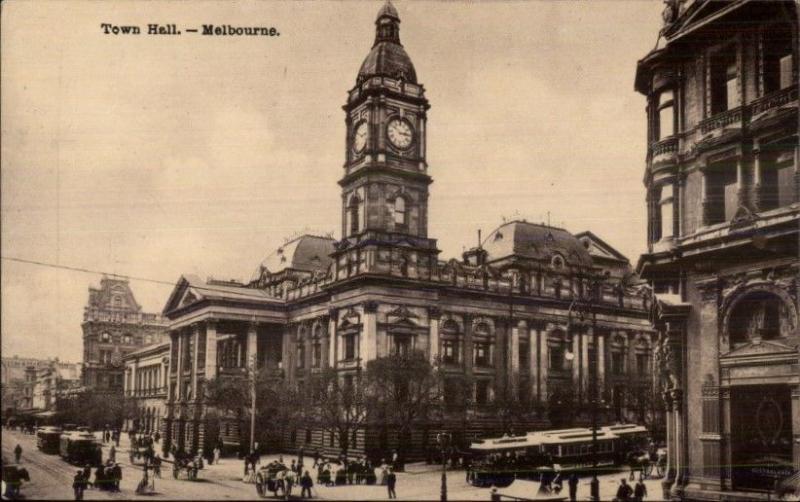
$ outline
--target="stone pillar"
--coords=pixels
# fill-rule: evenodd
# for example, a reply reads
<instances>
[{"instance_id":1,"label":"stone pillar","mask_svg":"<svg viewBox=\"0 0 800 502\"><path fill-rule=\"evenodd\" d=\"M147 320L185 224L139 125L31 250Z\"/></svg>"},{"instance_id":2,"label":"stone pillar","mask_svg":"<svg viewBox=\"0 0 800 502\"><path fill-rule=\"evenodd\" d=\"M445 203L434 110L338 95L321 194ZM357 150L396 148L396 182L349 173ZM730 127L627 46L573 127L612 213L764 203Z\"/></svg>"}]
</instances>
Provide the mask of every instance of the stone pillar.
<instances>
[{"instance_id":1,"label":"stone pillar","mask_svg":"<svg viewBox=\"0 0 800 502\"><path fill-rule=\"evenodd\" d=\"M739 157L737 161L736 167L737 177L737 196L739 205L747 207L748 205L747 189L746 184L744 168L744 163L742 157Z\"/></svg>"},{"instance_id":2,"label":"stone pillar","mask_svg":"<svg viewBox=\"0 0 800 502\"><path fill-rule=\"evenodd\" d=\"M672 399L669 391L665 391L662 396L665 404L666 425L665 423L666 433L667 461L663 482L661 482L662 488L662 500L669 500L672 486L675 480L675 444L674 417L672 409Z\"/></svg>"},{"instance_id":3,"label":"stone pillar","mask_svg":"<svg viewBox=\"0 0 800 502\"><path fill-rule=\"evenodd\" d=\"M572 378L573 388L576 389L576 397L580 397L581 393L580 389L582 384L581 379L581 361L580 338L580 334L573 329L572 338L572 346L570 349L573 355L572 364Z\"/></svg>"},{"instance_id":4,"label":"stone pillar","mask_svg":"<svg viewBox=\"0 0 800 502\"><path fill-rule=\"evenodd\" d=\"M429 310L430 335L429 336L429 359L431 364L435 364L440 353L440 336L439 332L441 312L438 308L432 307Z\"/></svg>"},{"instance_id":5,"label":"stone pillar","mask_svg":"<svg viewBox=\"0 0 800 502\"><path fill-rule=\"evenodd\" d=\"M762 180L761 151L757 148L753 150L754 159L753 184L753 193L752 208L756 211L760 211L763 203Z\"/></svg>"},{"instance_id":6,"label":"stone pillar","mask_svg":"<svg viewBox=\"0 0 800 502\"><path fill-rule=\"evenodd\" d=\"M177 360L178 365L177 369L176 388L177 399L182 399L186 397L183 394L182 384L183 372L183 353L186 349L184 341L184 335L182 329L178 331L176 338L178 343Z\"/></svg>"},{"instance_id":7,"label":"stone pillar","mask_svg":"<svg viewBox=\"0 0 800 502\"><path fill-rule=\"evenodd\" d=\"M520 321L511 327L510 339L509 343L510 345L508 367L508 382L511 392L511 396L515 397L519 396L519 349L520 329L519 324L524 323L524 321Z\"/></svg>"},{"instance_id":8,"label":"stone pillar","mask_svg":"<svg viewBox=\"0 0 800 502\"><path fill-rule=\"evenodd\" d=\"M249 369L252 363L256 369L257 367L257 355L258 323L254 321L248 324L246 348L245 353L246 353L245 366Z\"/></svg>"},{"instance_id":9,"label":"stone pillar","mask_svg":"<svg viewBox=\"0 0 800 502\"><path fill-rule=\"evenodd\" d=\"M719 473L720 477L721 489L724 490L731 488L733 457L732 453L731 432L731 389L727 387L721 387L719 390L721 411L720 436L720 449L720 468Z\"/></svg>"},{"instance_id":10,"label":"stone pillar","mask_svg":"<svg viewBox=\"0 0 800 502\"><path fill-rule=\"evenodd\" d=\"M548 396L549 355L548 334L552 329L553 324L547 324L545 328L540 330L539 335L540 342L539 345L540 355L539 362L540 384L540 398L543 402L547 402Z\"/></svg>"},{"instance_id":11,"label":"stone pillar","mask_svg":"<svg viewBox=\"0 0 800 502\"><path fill-rule=\"evenodd\" d=\"M793 438L793 466L796 471L800 471L800 386L795 385L791 387L792 432Z\"/></svg>"},{"instance_id":12,"label":"stone pillar","mask_svg":"<svg viewBox=\"0 0 800 502\"><path fill-rule=\"evenodd\" d=\"M205 327L206 344L205 361L205 375L206 379L211 379L216 378L218 366L217 361L217 341L216 322L213 320L207 320Z\"/></svg>"},{"instance_id":13,"label":"stone pillar","mask_svg":"<svg viewBox=\"0 0 800 502\"><path fill-rule=\"evenodd\" d=\"M134 396L138 395L139 389L136 378L137 378L137 373L139 361L138 358L134 360L134 364L131 367L131 387L132 387L130 395Z\"/></svg>"},{"instance_id":14,"label":"stone pillar","mask_svg":"<svg viewBox=\"0 0 800 502\"><path fill-rule=\"evenodd\" d=\"M338 346L338 337L336 329L337 317L337 311L334 309L329 309L329 326L328 330L329 344L328 350L329 364L330 368L336 368L339 360L339 356L337 348Z\"/></svg>"},{"instance_id":15,"label":"stone pillar","mask_svg":"<svg viewBox=\"0 0 800 502\"><path fill-rule=\"evenodd\" d=\"M686 465L685 457L686 455L685 448L686 444L685 439L685 425L683 422L683 391L680 389L672 389L670 392L673 407L674 439L673 445L675 450L674 460L675 474L675 482L672 486L670 492L673 497L681 498L682 487L685 483Z\"/></svg>"},{"instance_id":16,"label":"stone pillar","mask_svg":"<svg viewBox=\"0 0 800 502\"><path fill-rule=\"evenodd\" d=\"M598 380L598 392L602 393L605 388L605 333L601 331L597 333L598 346L596 349L596 356L598 368L597 374Z\"/></svg>"},{"instance_id":17,"label":"stone pillar","mask_svg":"<svg viewBox=\"0 0 800 502\"><path fill-rule=\"evenodd\" d=\"M194 400L198 400L198 368L199 346L199 339L200 335L199 324L193 324L189 336L193 337L194 341L193 345L194 349L194 353L189 356L193 359L191 378L192 389L191 394Z\"/></svg>"},{"instance_id":18,"label":"stone pillar","mask_svg":"<svg viewBox=\"0 0 800 502\"><path fill-rule=\"evenodd\" d=\"M590 380L592 373L589 363L589 344L592 339L592 332L590 327L588 332L581 334L581 352L580 357L582 372L582 381L579 385L583 390L583 396L589 396L588 388L591 384ZM598 383L598 393L600 390L599 381Z\"/></svg>"},{"instance_id":19,"label":"stone pillar","mask_svg":"<svg viewBox=\"0 0 800 502\"><path fill-rule=\"evenodd\" d=\"M463 314L464 336L464 346L463 350L465 375L469 378L473 376L473 355L472 332L472 315L468 314Z\"/></svg>"},{"instance_id":20,"label":"stone pillar","mask_svg":"<svg viewBox=\"0 0 800 502\"><path fill-rule=\"evenodd\" d=\"M369 301L364 303L363 309L364 311L362 319L362 329L359 344L359 355L361 368L365 370L367 362L376 358L377 354L377 313L378 303L373 301Z\"/></svg>"}]
</instances>

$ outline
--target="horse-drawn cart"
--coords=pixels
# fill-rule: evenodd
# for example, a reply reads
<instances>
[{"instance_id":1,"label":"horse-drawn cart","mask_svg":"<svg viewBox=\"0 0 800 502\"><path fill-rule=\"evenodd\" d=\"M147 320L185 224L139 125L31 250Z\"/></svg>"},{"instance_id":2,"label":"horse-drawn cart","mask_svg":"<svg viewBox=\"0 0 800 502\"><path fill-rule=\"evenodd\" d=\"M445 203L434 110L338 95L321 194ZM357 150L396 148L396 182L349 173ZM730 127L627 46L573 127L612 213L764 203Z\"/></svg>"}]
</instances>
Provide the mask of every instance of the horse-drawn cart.
<instances>
[{"instance_id":1,"label":"horse-drawn cart","mask_svg":"<svg viewBox=\"0 0 800 502\"><path fill-rule=\"evenodd\" d=\"M188 458L181 458L172 461L173 466L172 473L174 479L179 479L181 473L185 473L188 480L193 481L197 480L200 467L196 459ZM170 461L166 460L164 461L168 462Z\"/></svg>"}]
</instances>

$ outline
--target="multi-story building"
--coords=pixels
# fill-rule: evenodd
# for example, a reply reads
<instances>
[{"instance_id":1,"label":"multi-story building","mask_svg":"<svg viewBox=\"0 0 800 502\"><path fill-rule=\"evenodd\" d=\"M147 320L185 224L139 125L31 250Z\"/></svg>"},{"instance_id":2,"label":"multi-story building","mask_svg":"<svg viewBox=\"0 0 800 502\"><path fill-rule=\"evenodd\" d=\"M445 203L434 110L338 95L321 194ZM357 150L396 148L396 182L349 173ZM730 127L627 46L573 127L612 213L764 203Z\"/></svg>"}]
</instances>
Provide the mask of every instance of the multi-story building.
<instances>
[{"instance_id":1,"label":"multi-story building","mask_svg":"<svg viewBox=\"0 0 800 502\"><path fill-rule=\"evenodd\" d=\"M2 358L2 365L3 413L10 414L16 411L34 408L34 389L36 385L38 375L45 369L47 373L58 372L66 380L77 378L71 375L80 375L80 368L72 363L63 362L58 359L42 359L13 356Z\"/></svg>"},{"instance_id":2,"label":"multi-story building","mask_svg":"<svg viewBox=\"0 0 800 502\"><path fill-rule=\"evenodd\" d=\"M362 65L344 108L346 116L345 161L342 180L341 240L305 235L284 244L265 261L249 283L182 277L163 310L169 321L170 349L168 403L164 437L187 450L210 446L203 394L204 382L222 375L245 375L249 364L272 370L302 388L323 368L335 368L344 381L356 381L370 360L419 349L450 374L470 376L473 407L466 427L468 435L502 433L497 416L484 411L499 393L552 405L548 414L537 415L521 427L545 427L549 424L588 423L587 388L589 362L599 362L599 380L611 405L604 420L624 419L634 412L624 399L629 388L640 383L649 390L652 347L651 330L643 298L632 290L629 260L590 232L574 235L560 228L519 221L503 223L460 259L440 260L436 240L428 236L428 188L432 181L426 163L428 102L411 61L400 42L398 13L389 2L377 14L375 43ZM451 430L457 437L466 430L445 419L418 424L410 437L398 438L392 422L369 424L353 436L348 449L369 454L402 444L407 457L421 456L424 445L433 443L436 431ZM339 441L316 424L298 424L287 445L339 452ZM575 322L575 302L593 295L598 345L593 346L591 325ZM219 430L224 442L235 445L247 438L239 423L227 423ZM589 283L606 272L610 278L596 291ZM571 396L570 408L551 413Z\"/></svg>"},{"instance_id":3,"label":"multi-story building","mask_svg":"<svg viewBox=\"0 0 800 502\"><path fill-rule=\"evenodd\" d=\"M161 343L149 345L125 355L123 359L125 369L124 388L125 398L135 407L136 411L133 417L127 418L123 426L124 430L133 430L149 433L161 430L165 412L170 343L166 341Z\"/></svg>"},{"instance_id":4,"label":"multi-story building","mask_svg":"<svg viewBox=\"0 0 800 502\"><path fill-rule=\"evenodd\" d=\"M48 366L35 370L35 380L33 385L32 400L32 407L37 410L54 411L59 397L71 392L77 388L80 384L80 368L79 364L59 363L53 362Z\"/></svg>"},{"instance_id":5,"label":"multi-story building","mask_svg":"<svg viewBox=\"0 0 800 502\"><path fill-rule=\"evenodd\" d=\"M648 251L637 264L640 276L651 283L658 299L659 359L668 412L669 468L665 483L666 495L696 499L751 500L768 497L777 480L800 470L800 366L798 319L798 227L800 223L798 139L798 14L796 1L694 1L667 1L658 46L639 62L634 87L647 98L648 141L645 178L648 213Z\"/></svg>"},{"instance_id":6,"label":"multi-story building","mask_svg":"<svg viewBox=\"0 0 800 502\"><path fill-rule=\"evenodd\" d=\"M124 372L123 357L133 351L149 345L161 343L166 332L166 321L158 314L142 312L141 306L137 303L127 280L102 277L99 288L89 288L89 300L84 312L84 319L82 324L83 336L83 378L84 386L89 390L122 393Z\"/></svg>"}]
</instances>

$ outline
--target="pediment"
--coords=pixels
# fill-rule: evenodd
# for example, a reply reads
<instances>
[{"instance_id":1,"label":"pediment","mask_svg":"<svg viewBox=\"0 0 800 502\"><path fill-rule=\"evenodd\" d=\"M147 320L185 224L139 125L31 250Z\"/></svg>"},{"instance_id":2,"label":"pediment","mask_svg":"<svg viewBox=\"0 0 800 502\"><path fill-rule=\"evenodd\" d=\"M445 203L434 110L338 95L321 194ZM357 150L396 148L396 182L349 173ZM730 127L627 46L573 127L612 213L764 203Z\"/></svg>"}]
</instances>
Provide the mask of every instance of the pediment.
<instances>
[{"instance_id":1,"label":"pediment","mask_svg":"<svg viewBox=\"0 0 800 502\"><path fill-rule=\"evenodd\" d=\"M747 344L737 348L721 356L721 359L730 359L743 358L755 356L797 352L796 348L777 341L767 340L754 340Z\"/></svg>"}]
</instances>

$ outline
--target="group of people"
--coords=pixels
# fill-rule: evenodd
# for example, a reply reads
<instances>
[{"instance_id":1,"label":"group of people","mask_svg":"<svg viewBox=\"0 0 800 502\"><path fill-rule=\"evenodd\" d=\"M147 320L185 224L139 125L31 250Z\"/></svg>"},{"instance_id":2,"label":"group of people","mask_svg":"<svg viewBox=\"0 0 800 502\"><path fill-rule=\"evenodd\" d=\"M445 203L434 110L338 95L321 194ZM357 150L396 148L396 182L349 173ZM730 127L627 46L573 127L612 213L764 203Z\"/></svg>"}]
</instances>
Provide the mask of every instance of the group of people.
<instances>
[{"instance_id":1,"label":"group of people","mask_svg":"<svg viewBox=\"0 0 800 502\"><path fill-rule=\"evenodd\" d=\"M101 437L103 443L107 443L112 442L118 447L119 447L121 433L118 428L111 429L107 424L102 431Z\"/></svg>"},{"instance_id":2,"label":"group of people","mask_svg":"<svg viewBox=\"0 0 800 502\"><path fill-rule=\"evenodd\" d=\"M647 489L641 476L634 487L627 483L625 478L621 478L614 501L617 502L628 502L633 501L638 502L642 502L647 495Z\"/></svg>"},{"instance_id":3,"label":"group of people","mask_svg":"<svg viewBox=\"0 0 800 502\"><path fill-rule=\"evenodd\" d=\"M117 463L110 460L105 464L98 466L95 471L94 477L94 481L90 481L91 477L91 466L87 465L84 469L77 471L73 479L73 487L75 500L83 500L84 493L87 488L93 487L99 490L111 492L119 492L122 478L122 467Z\"/></svg>"}]
</instances>

